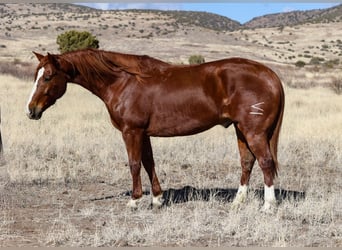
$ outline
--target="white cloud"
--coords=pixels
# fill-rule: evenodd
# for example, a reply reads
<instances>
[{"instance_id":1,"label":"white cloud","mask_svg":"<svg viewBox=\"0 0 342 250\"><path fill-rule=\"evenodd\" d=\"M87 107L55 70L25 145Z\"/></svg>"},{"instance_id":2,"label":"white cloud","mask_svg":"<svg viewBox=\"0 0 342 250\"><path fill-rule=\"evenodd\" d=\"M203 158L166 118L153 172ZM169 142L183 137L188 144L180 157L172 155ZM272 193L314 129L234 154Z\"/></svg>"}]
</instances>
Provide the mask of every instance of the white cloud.
<instances>
[{"instance_id":1,"label":"white cloud","mask_svg":"<svg viewBox=\"0 0 342 250\"><path fill-rule=\"evenodd\" d=\"M110 7L110 3L92 3L87 6L89 6L93 8L104 10L106 10Z\"/></svg>"},{"instance_id":2,"label":"white cloud","mask_svg":"<svg viewBox=\"0 0 342 250\"><path fill-rule=\"evenodd\" d=\"M282 12L289 12L297 10L292 7L287 6L283 8Z\"/></svg>"},{"instance_id":3,"label":"white cloud","mask_svg":"<svg viewBox=\"0 0 342 250\"><path fill-rule=\"evenodd\" d=\"M180 3L79 3L79 4L87 6L94 8L105 10L114 9L120 9L118 10L127 9L147 9L168 10L181 10L182 8L182 4Z\"/></svg>"}]
</instances>

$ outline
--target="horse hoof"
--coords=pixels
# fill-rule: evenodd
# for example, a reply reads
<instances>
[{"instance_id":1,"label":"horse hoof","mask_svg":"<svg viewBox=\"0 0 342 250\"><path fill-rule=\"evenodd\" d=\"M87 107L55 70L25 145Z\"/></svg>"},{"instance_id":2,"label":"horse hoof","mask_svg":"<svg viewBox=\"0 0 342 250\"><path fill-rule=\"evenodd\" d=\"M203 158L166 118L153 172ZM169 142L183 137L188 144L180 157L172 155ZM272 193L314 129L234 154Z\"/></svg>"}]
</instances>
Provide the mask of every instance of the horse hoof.
<instances>
[{"instance_id":1,"label":"horse hoof","mask_svg":"<svg viewBox=\"0 0 342 250\"><path fill-rule=\"evenodd\" d=\"M275 214L276 210L277 207L275 202L269 203L271 202L265 202L262 208L261 207L261 212L268 214Z\"/></svg>"},{"instance_id":2,"label":"horse hoof","mask_svg":"<svg viewBox=\"0 0 342 250\"><path fill-rule=\"evenodd\" d=\"M239 210L242 206L242 205L246 203L247 199L247 193L248 187L245 185L241 186L240 186L236 195L232 203L231 208L234 210Z\"/></svg>"},{"instance_id":3,"label":"horse hoof","mask_svg":"<svg viewBox=\"0 0 342 250\"><path fill-rule=\"evenodd\" d=\"M240 210L245 202L245 200L241 201L242 200L235 200L232 202L231 209L235 211L236 211Z\"/></svg>"},{"instance_id":4,"label":"horse hoof","mask_svg":"<svg viewBox=\"0 0 342 250\"><path fill-rule=\"evenodd\" d=\"M164 203L163 194L161 194L157 196L152 196L152 206L158 208L160 208L163 204Z\"/></svg>"},{"instance_id":5,"label":"horse hoof","mask_svg":"<svg viewBox=\"0 0 342 250\"><path fill-rule=\"evenodd\" d=\"M129 199L131 200L127 203L127 207L133 209L131 210L136 210L138 207L140 200L141 199Z\"/></svg>"}]
</instances>

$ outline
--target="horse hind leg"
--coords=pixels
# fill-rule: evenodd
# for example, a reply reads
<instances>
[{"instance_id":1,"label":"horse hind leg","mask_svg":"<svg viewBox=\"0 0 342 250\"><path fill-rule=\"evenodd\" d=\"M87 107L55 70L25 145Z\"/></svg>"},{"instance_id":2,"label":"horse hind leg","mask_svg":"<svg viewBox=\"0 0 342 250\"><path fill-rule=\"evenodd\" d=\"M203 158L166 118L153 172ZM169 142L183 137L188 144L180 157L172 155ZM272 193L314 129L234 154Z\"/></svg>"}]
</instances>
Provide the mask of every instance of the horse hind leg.
<instances>
[{"instance_id":1,"label":"horse hind leg","mask_svg":"<svg viewBox=\"0 0 342 250\"><path fill-rule=\"evenodd\" d=\"M242 170L242 174L241 175L239 188L235 197L232 204L232 208L235 209L239 208L242 203L246 202L248 189L248 186L252 169L256 159L252 152L250 150L247 143L245 138L242 133L238 128L239 127L235 126L238 141L238 145Z\"/></svg>"},{"instance_id":2,"label":"horse hind leg","mask_svg":"<svg viewBox=\"0 0 342 250\"><path fill-rule=\"evenodd\" d=\"M275 208L276 204L274 185L273 181L277 173L276 166L275 162L272 155L267 137L267 135L263 134L256 135L252 134L247 137L247 141L250 148L253 153L256 157L259 164L262 170L264 178L264 205L262 209L264 212L272 211L272 208Z\"/></svg>"}]
</instances>

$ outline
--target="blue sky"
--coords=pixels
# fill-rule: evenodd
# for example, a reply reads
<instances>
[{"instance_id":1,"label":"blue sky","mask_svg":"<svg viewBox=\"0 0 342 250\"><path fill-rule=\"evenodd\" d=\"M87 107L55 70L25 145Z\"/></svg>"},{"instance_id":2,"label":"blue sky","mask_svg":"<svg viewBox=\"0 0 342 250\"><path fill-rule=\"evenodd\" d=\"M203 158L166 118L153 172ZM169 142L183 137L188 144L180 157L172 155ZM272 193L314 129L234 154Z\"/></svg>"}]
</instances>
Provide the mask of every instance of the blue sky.
<instances>
[{"instance_id":1,"label":"blue sky","mask_svg":"<svg viewBox=\"0 0 342 250\"><path fill-rule=\"evenodd\" d=\"M245 23L255 17L267 14L279 13L297 10L307 10L328 8L340 4L337 2L328 3L324 2L321 3L317 2L312 3L306 2L297 3L293 2L266 2L262 3L248 2L237 3L239 2L215 3L208 3L204 2L200 3L190 3L192 2L184 3L180 2L168 3L139 3L141 2L133 3L119 3L115 2L113 3L86 3L82 4L85 5L101 9L148 9L171 10L181 10L204 11L213 13L228 17L241 23Z\"/></svg>"}]
</instances>

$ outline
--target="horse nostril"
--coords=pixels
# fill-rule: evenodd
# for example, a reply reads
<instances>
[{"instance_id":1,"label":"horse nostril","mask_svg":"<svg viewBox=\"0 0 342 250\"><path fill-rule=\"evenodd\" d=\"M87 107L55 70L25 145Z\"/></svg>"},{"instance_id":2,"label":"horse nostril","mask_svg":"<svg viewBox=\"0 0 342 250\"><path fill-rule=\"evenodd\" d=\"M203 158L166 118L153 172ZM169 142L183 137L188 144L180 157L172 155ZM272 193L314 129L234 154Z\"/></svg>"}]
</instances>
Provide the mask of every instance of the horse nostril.
<instances>
[{"instance_id":1,"label":"horse nostril","mask_svg":"<svg viewBox=\"0 0 342 250\"><path fill-rule=\"evenodd\" d=\"M28 110L30 111L26 113L28 117L28 118L33 119L33 111L32 110Z\"/></svg>"},{"instance_id":2,"label":"horse nostril","mask_svg":"<svg viewBox=\"0 0 342 250\"><path fill-rule=\"evenodd\" d=\"M31 119L37 120L41 118L42 114L41 109L37 108L32 108L34 109L29 109L28 113L27 114L28 118Z\"/></svg>"}]
</instances>

